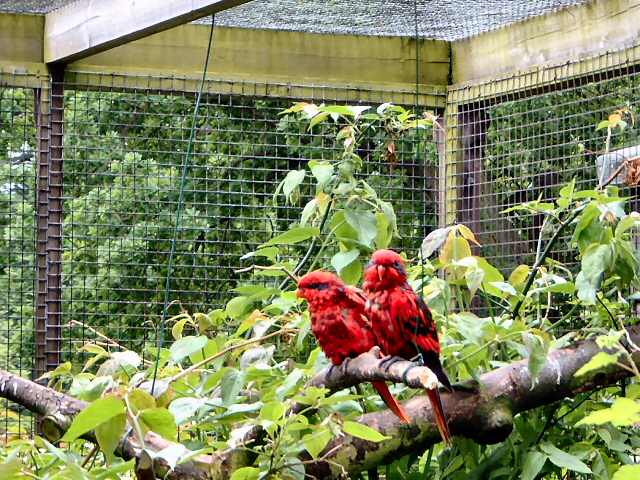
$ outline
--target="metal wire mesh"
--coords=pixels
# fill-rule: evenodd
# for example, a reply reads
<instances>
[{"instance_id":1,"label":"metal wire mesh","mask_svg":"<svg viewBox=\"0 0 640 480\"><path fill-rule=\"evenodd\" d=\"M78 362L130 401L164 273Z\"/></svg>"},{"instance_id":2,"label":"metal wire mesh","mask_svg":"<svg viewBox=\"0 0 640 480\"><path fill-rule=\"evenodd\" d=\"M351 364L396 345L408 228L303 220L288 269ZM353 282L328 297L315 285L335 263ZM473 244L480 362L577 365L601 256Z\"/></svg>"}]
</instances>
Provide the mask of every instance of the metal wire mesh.
<instances>
[{"instance_id":1,"label":"metal wire mesh","mask_svg":"<svg viewBox=\"0 0 640 480\"><path fill-rule=\"evenodd\" d=\"M562 186L575 178L576 188L585 189L597 186L596 158L605 151L607 129L597 129L598 124L616 110L625 109L636 111L640 100L640 80L635 57L631 51L611 53L581 62L519 74L491 83L451 88L449 96L449 124L457 126L451 130L447 175L448 194L457 200L449 202L449 217L469 225L479 234L482 245L482 253L507 274L519 264L533 264L536 246L543 220L542 215L516 213L504 214L504 210L526 201L555 199ZM631 125L623 131L613 131L610 150L638 145L638 129ZM570 264L577 259L565 237L551 257Z\"/></svg>"},{"instance_id":2,"label":"metal wire mesh","mask_svg":"<svg viewBox=\"0 0 640 480\"><path fill-rule=\"evenodd\" d=\"M129 79L106 76L83 77L72 76L65 84L65 137L62 320L62 359L76 358L80 343L96 337L96 330L128 347L140 347L154 339L154 328L161 313L166 266L178 198L180 170L191 127L194 95L179 89L182 83L166 81L170 88L140 88L141 78L129 80L136 88L127 88ZM311 198L308 187L298 205L273 204L273 192L289 170L303 168L309 159L329 159L336 153L327 131L317 128L310 132L278 115L296 99L292 98L270 98L256 92L270 90L251 84L229 86L209 81L197 121L195 146L185 192L185 209L179 233L170 299L176 300L169 313L204 311L222 307L241 278L233 270L243 266L240 257L299 219L300 208ZM415 252L421 239L436 225L436 154L431 142L422 140L419 146L412 138L398 146L398 163L390 164L381 154L381 144L371 137L360 152L367 162L367 181L383 190L383 197L395 204L402 238L396 246ZM335 100L323 88L307 90L307 101L331 103ZM362 91L356 94L364 104L378 101L378 94ZM429 156L416 164L415 148L427 149Z\"/></svg>"},{"instance_id":3,"label":"metal wire mesh","mask_svg":"<svg viewBox=\"0 0 640 480\"><path fill-rule=\"evenodd\" d=\"M2 296L0 303L0 363L4 369L17 374L27 376L31 375L34 363L35 269L35 219L36 173L38 154L38 143L36 135L36 94L33 88L19 87L34 81L32 77L25 75L3 75L0 82L0 230L0 289ZM6 438L22 435L30 428L31 422L30 416L13 407L3 400L3 416L0 430ZM14 87L4 85L19 85Z\"/></svg>"}]
</instances>

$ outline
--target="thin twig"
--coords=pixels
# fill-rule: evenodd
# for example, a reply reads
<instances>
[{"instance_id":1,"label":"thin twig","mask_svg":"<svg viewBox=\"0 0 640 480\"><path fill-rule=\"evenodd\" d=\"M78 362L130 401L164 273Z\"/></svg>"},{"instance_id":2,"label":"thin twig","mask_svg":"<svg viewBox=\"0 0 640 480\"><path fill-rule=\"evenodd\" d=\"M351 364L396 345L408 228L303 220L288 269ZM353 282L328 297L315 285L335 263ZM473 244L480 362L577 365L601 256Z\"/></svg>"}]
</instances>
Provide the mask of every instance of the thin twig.
<instances>
[{"instance_id":1,"label":"thin twig","mask_svg":"<svg viewBox=\"0 0 640 480\"><path fill-rule=\"evenodd\" d=\"M240 269L234 270L234 273L238 274L245 273L255 270L274 271L282 271L290 278L295 282L298 283L299 279L295 274L285 267L276 265L272 266L253 265Z\"/></svg>"},{"instance_id":2,"label":"thin twig","mask_svg":"<svg viewBox=\"0 0 640 480\"><path fill-rule=\"evenodd\" d=\"M168 383L172 383L180 379L207 364L221 357L234 350L256 343L266 340L285 333L296 332L297 330L293 329L283 328L270 334L248 340L228 347L217 353L206 358L171 377L167 381Z\"/></svg>"},{"instance_id":3,"label":"thin twig","mask_svg":"<svg viewBox=\"0 0 640 480\"><path fill-rule=\"evenodd\" d=\"M105 341L107 346L115 347L125 351L130 350L125 347L109 337L103 334L94 328L90 326L76 320L71 320L66 326L70 327L73 325L80 326L87 329ZM148 365L152 364L150 360L143 359L143 362Z\"/></svg>"}]
</instances>

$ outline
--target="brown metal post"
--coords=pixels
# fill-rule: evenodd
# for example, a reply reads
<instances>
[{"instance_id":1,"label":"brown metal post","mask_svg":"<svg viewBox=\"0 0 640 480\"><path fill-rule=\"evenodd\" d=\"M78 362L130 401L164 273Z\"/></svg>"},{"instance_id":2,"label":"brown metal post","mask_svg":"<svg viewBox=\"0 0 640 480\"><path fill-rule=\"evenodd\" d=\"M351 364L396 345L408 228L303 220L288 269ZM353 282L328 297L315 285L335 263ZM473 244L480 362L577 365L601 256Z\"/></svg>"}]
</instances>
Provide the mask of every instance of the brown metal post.
<instances>
[{"instance_id":1,"label":"brown metal post","mask_svg":"<svg viewBox=\"0 0 640 480\"><path fill-rule=\"evenodd\" d=\"M47 270L47 251L49 180L49 149L50 127L50 92L49 85L36 89L35 103L37 126L38 150L36 208L36 272L35 323L34 327L35 337L34 379L46 372L46 322Z\"/></svg>"},{"instance_id":2,"label":"brown metal post","mask_svg":"<svg viewBox=\"0 0 640 480\"><path fill-rule=\"evenodd\" d=\"M55 368L60 362L61 341L62 245L63 155L64 92L63 87L64 67L51 67L49 84L37 90L36 98L38 139L38 164L36 206L36 227L37 231L36 264L35 367L35 377Z\"/></svg>"},{"instance_id":3,"label":"brown metal post","mask_svg":"<svg viewBox=\"0 0 640 480\"><path fill-rule=\"evenodd\" d=\"M49 148L50 153L49 182L49 206L47 248L47 315L46 346L47 370L52 369L60 365L61 347L62 297L62 236L63 214L63 142L64 110L64 66L55 66L50 69L51 81L51 132Z\"/></svg>"}]
</instances>

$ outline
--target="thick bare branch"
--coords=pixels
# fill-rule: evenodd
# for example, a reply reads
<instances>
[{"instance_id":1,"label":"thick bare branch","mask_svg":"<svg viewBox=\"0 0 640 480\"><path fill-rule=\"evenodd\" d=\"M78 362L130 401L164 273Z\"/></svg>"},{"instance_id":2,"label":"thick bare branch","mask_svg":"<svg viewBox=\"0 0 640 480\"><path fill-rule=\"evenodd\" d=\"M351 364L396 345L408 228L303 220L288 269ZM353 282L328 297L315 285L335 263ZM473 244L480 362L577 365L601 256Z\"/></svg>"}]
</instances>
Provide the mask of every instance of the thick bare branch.
<instances>
[{"instance_id":1,"label":"thick bare branch","mask_svg":"<svg viewBox=\"0 0 640 480\"><path fill-rule=\"evenodd\" d=\"M462 389L449 393L442 393L444 407L453 434L470 438L481 444L490 444L503 441L512 431L514 416L519 413L612 384L629 375L629 370L614 365L580 378L574 378L574 373L600 350L593 341L585 341L567 348L550 352L543 370L534 385L525 359L485 374L480 378L478 391ZM404 403L403 407L414 422L409 425L401 424L393 414L386 410L361 416L360 422L374 428L391 438L376 444L345 435L330 442L324 455L316 462L305 462L308 474L318 478L339 478L345 471L354 474L391 460L409 452L423 450L441 440L433 419L433 412L426 396L418 396ZM86 407L85 403L42 386L0 370L0 395L50 419L57 428L50 430L54 438L67 428L73 416ZM325 386L333 390L372 380L402 381L404 376L412 387L423 387L428 380L428 370L403 362L394 363L387 372L380 368L380 360L373 350L350 362L344 370L332 369L323 372L312 380L312 384ZM197 461L180 466L166 478L196 479L216 479L229 478L232 471L251 462L247 452L240 446L208 456L200 456ZM131 439L126 439L120 451L125 458L140 458L140 450ZM150 433L145 440L153 450L161 450L171 443ZM640 326L628 329L630 342L640 343ZM254 428L246 439L255 442L261 433ZM156 477L166 471L166 465L153 465ZM634 359L640 362L640 353L634 351ZM138 464L148 465L148 458Z\"/></svg>"}]
</instances>

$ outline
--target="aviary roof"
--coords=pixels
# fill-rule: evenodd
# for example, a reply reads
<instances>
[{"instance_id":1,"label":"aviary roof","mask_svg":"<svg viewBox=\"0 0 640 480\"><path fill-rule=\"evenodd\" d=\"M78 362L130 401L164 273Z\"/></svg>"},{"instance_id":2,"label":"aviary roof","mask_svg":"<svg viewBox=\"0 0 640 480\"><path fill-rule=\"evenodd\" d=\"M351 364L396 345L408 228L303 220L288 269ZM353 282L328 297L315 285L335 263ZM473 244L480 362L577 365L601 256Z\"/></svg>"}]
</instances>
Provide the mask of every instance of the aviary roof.
<instances>
[{"instance_id":1,"label":"aviary roof","mask_svg":"<svg viewBox=\"0 0 640 480\"><path fill-rule=\"evenodd\" d=\"M414 36L414 0L254 0L216 15L216 23L223 26L262 29L270 29L331 34L354 34L378 36ZM585 3L591 0L418 0L419 33L421 37L445 40L457 40L502 27L532 17L541 15L570 6ZM0 11L43 14L70 3L75 0L0 0Z\"/></svg>"}]
</instances>

